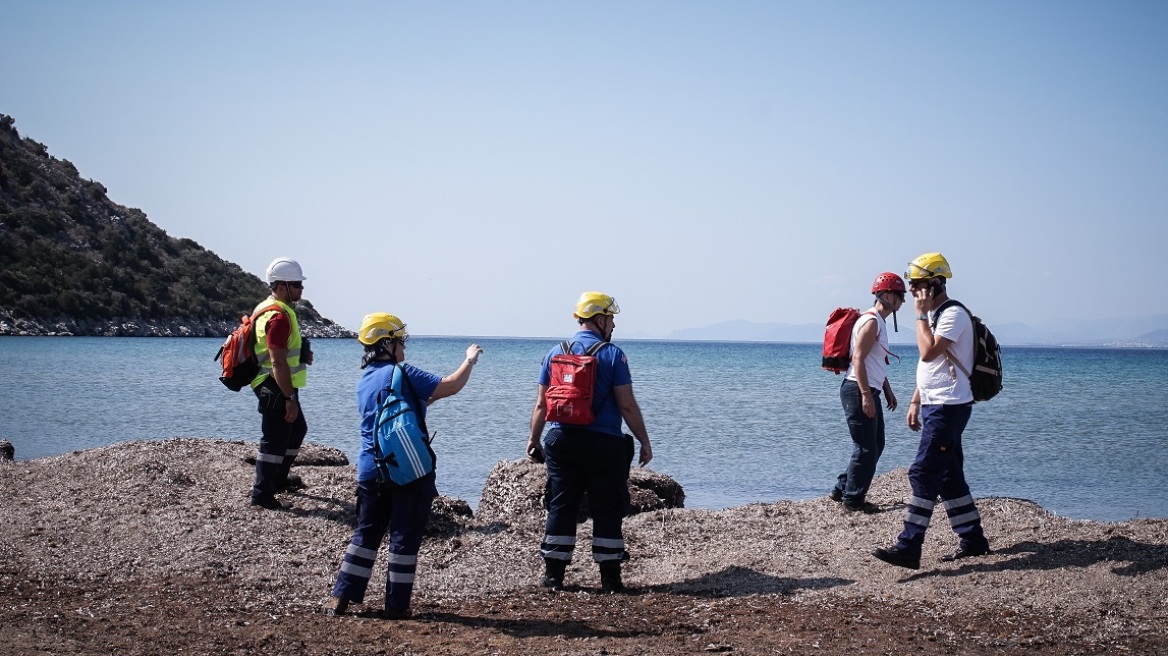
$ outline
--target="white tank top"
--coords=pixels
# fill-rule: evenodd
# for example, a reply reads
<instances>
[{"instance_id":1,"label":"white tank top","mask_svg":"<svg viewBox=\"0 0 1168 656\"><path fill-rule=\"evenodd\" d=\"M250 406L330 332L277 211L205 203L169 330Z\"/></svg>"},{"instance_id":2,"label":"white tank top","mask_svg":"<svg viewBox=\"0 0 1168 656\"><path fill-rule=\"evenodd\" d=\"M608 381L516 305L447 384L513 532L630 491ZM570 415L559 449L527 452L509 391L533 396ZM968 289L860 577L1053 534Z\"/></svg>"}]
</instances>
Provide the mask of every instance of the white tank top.
<instances>
[{"instance_id":1,"label":"white tank top","mask_svg":"<svg viewBox=\"0 0 1168 656\"><path fill-rule=\"evenodd\" d=\"M860 314L852 330L851 341L852 349L856 348L860 328L869 321L875 320L877 324L878 336L864 361L866 370L868 387L881 389L887 377L887 371L888 337L885 319L873 308ZM853 365L850 361L845 378L857 382Z\"/></svg>"}]
</instances>

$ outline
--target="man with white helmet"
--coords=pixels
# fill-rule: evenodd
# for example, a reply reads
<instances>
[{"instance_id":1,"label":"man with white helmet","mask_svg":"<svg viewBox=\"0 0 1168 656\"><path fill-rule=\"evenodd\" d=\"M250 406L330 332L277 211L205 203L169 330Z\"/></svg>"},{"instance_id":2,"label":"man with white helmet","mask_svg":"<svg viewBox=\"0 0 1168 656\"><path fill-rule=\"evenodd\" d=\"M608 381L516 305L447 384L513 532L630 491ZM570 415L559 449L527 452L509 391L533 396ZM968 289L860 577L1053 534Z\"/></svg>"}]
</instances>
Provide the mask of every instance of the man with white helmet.
<instances>
[{"instance_id":1,"label":"man with white helmet","mask_svg":"<svg viewBox=\"0 0 1168 656\"><path fill-rule=\"evenodd\" d=\"M973 369L975 341L974 328L970 314L946 295L946 280L952 277L950 265L941 253L926 253L912 261L905 275L915 302L917 344L920 355L916 375L916 385L906 418L910 430L922 432L917 454L908 472L912 493L902 531L893 546L875 549L873 556L890 564L911 569L919 569L923 541L939 496L953 530L960 539L958 550L940 559L945 562L988 554L990 547L963 471L962 433L970 417L974 400L967 372Z\"/></svg>"},{"instance_id":2,"label":"man with white helmet","mask_svg":"<svg viewBox=\"0 0 1168 656\"><path fill-rule=\"evenodd\" d=\"M299 401L299 390L305 386L307 377L306 368L313 360L306 340L302 337L294 305L302 296L305 277L299 264L288 257L279 257L271 262L264 273L272 294L254 309L256 345L255 352L262 368L250 384L258 399L258 410L262 416L262 435L256 460L256 476L251 495L251 504L268 509L279 509L284 507L274 496L290 487L289 472L307 432L307 426Z\"/></svg>"},{"instance_id":3,"label":"man with white helmet","mask_svg":"<svg viewBox=\"0 0 1168 656\"><path fill-rule=\"evenodd\" d=\"M574 314L581 329L571 340L554 347L542 363L536 403L532 414L527 453L534 462L547 462L546 504L548 512L541 552L545 562L544 587L563 588L566 567L570 563L576 542L576 521L583 493L587 490L593 522L592 555L600 570L602 588L607 592L622 592L621 563L626 555L621 523L629 503L628 478L634 448L632 440L622 432L622 418L640 444L640 465L646 465L652 459L652 451L640 408L634 397L627 359L620 348L609 343L619 308L614 298L599 292L584 292L577 303ZM595 377L592 389L591 424L574 425L548 420L548 390L552 383L552 357L571 354L589 354L595 358ZM546 425L551 425L541 445L540 439Z\"/></svg>"}]
</instances>

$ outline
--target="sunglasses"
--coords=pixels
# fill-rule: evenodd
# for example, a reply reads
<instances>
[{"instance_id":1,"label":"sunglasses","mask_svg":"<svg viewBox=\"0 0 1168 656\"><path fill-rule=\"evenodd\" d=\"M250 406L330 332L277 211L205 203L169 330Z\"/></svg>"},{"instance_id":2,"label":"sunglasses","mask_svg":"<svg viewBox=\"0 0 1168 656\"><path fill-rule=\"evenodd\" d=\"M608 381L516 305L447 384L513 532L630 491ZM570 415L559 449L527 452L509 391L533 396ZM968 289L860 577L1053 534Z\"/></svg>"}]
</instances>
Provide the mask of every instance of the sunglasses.
<instances>
[{"instance_id":1,"label":"sunglasses","mask_svg":"<svg viewBox=\"0 0 1168 656\"><path fill-rule=\"evenodd\" d=\"M299 289L303 288L303 283L301 282L285 282L285 284L292 288Z\"/></svg>"}]
</instances>

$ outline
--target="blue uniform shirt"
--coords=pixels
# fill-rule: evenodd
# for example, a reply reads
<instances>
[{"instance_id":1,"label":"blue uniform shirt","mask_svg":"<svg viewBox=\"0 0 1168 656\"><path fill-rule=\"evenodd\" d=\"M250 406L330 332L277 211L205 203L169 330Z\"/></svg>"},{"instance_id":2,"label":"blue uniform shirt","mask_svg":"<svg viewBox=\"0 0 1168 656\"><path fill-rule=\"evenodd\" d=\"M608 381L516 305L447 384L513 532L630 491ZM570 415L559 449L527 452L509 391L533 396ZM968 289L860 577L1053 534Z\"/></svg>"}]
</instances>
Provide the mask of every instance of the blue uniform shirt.
<instances>
[{"instance_id":1,"label":"blue uniform shirt","mask_svg":"<svg viewBox=\"0 0 1168 656\"><path fill-rule=\"evenodd\" d=\"M600 349L595 355L597 362L597 370L593 393L594 422L584 428L590 430L617 436L623 435L622 418L613 393L613 388L622 385L630 385L632 381L625 354L619 347L611 344ZM568 341L574 342L573 353L582 354L591 346L602 340L600 336L588 330L581 330ZM539 385L550 386L550 360L552 356L562 352L558 343L543 360L539 380ZM550 427L559 427L559 422L547 422Z\"/></svg>"},{"instance_id":2,"label":"blue uniform shirt","mask_svg":"<svg viewBox=\"0 0 1168 656\"><path fill-rule=\"evenodd\" d=\"M368 365L357 385L357 404L361 419L361 435L362 443L357 465L357 481L373 480L377 476L374 461L374 445L378 395L390 385L393 368L392 363L385 361L376 361ZM424 419L428 401L442 378L422 370L407 363L402 365L409 382L403 381L401 387L403 395L420 420Z\"/></svg>"}]
</instances>

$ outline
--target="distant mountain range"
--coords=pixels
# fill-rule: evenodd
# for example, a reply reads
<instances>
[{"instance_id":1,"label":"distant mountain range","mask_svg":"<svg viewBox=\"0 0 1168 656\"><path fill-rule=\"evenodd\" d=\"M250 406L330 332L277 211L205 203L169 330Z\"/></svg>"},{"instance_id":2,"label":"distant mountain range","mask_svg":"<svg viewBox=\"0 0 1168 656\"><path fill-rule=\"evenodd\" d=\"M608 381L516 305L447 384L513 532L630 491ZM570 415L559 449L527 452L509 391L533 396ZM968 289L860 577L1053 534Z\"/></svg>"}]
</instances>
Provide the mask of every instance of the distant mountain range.
<instances>
[{"instance_id":1,"label":"distant mountain range","mask_svg":"<svg viewBox=\"0 0 1168 656\"><path fill-rule=\"evenodd\" d=\"M1046 321L1033 325L1015 322L989 326L1002 345L1146 347L1168 349L1168 313L1138 317L1094 320L1071 319ZM758 323L742 320L735 320L701 327L688 328L672 331L666 338L680 340L795 342L822 343L825 328L824 324ZM914 336L912 322L903 322L898 333L892 333L891 342L898 343L914 343Z\"/></svg>"}]
</instances>

